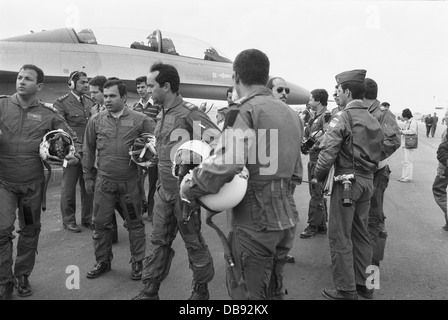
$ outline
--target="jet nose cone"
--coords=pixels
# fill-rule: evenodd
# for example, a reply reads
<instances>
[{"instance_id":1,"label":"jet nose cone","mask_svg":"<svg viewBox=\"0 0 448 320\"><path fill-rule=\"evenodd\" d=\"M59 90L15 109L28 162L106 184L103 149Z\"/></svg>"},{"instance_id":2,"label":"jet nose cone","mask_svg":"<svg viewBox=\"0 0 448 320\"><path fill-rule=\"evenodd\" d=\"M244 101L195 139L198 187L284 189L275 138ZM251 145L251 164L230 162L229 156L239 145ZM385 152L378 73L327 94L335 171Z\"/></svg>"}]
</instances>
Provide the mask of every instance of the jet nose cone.
<instances>
[{"instance_id":1,"label":"jet nose cone","mask_svg":"<svg viewBox=\"0 0 448 320\"><path fill-rule=\"evenodd\" d=\"M291 91L290 92L287 99L287 104L299 105L308 103L310 98L310 91L307 90L293 83L289 82L287 82L287 84Z\"/></svg>"}]
</instances>

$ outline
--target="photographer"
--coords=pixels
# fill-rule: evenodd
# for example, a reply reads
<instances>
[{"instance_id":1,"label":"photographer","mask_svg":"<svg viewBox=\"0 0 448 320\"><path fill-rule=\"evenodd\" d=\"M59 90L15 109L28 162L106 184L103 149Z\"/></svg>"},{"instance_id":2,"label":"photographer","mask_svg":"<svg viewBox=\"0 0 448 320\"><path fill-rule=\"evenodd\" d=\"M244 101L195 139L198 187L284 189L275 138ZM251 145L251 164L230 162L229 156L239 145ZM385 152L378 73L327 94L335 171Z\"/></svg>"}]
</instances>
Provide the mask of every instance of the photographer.
<instances>
[{"instance_id":1,"label":"photographer","mask_svg":"<svg viewBox=\"0 0 448 320\"><path fill-rule=\"evenodd\" d=\"M336 78L338 85L338 96L345 109L337 113L330 122L328 131L324 136L314 174L318 181L323 181L334 163L335 168L335 182L330 200L331 212L329 220L329 237L332 266L335 289L324 289L323 296L329 299L340 300L358 300L358 293L367 298L372 298L373 290L365 287L367 275L366 269L371 263L372 249L367 228L370 200L373 190L373 176L380 160L381 146L384 137L379 123L368 111L362 100L365 92L365 70L353 70L338 74Z\"/></svg>"},{"instance_id":2,"label":"photographer","mask_svg":"<svg viewBox=\"0 0 448 320\"><path fill-rule=\"evenodd\" d=\"M314 177L313 173L318 157L320 149L319 145L324 133L328 128L328 123L331 117L331 113L327 110L328 94L325 89L316 89L311 92L309 104L314 114L309 123L305 131L305 141L302 145L302 154L309 154L310 158L308 164L308 180L311 181ZM328 216L326 200L322 194L323 184L320 182L316 184L309 184L310 199L308 213L308 225L299 237L305 239L313 237L317 234L327 234L327 228L326 224Z\"/></svg>"}]
</instances>

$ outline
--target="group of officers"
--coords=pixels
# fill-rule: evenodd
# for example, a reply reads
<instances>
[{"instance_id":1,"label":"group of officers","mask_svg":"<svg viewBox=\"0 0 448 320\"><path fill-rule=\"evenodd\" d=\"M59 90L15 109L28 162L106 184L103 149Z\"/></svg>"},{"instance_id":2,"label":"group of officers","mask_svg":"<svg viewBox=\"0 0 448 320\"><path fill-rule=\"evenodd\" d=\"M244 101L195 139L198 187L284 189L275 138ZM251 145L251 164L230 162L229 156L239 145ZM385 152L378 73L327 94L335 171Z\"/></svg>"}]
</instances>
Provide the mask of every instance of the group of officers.
<instances>
[{"instance_id":1,"label":"group of officers","mask_svg":"<svg viewBox=\"0 0 448 320\"><path fill-rule=\"evenodd\" d=\"M269 78L270 61L264 53L256 49L247 49L238 54L233 64L233 97L222 119L222 130L202 111L184 100L179 93L180 77L175 67L161 63L152 64L148 77L137 78L136 85L142 99L131 108L126 105L127 89L123 81L116 78L95 77L89 82L84 71L75 71L69 79L70 92L56 101L52 107L40 103L35 96L44 86L44 72L35 65L24 65L18 73L15 95L0 97L0 200L3 204L0 208L0 299L10 299L15 286L18 296L31 296L32 289L28 279L34 266L40 228L41 205L44 192L44 171L39 149L42 138L48 131L62 129L73 137L76 153L67 157L62 179L61 206L64 228L74 232L81 231L75 220L75 194L77 180L81 186L81 225L92 230L96 263L86 276L91 280L111 270L113 234L115 211L119 212L129 233L131 256L131 279L142 281L142 288L134 300L157 300L161 282L167 277L174 254L172 244L179 230L187 250L189 265L193 275L191 300L209 300L208 284L214 277L213 259L201 231L201 216L197 200L208 194L215 194L246 167L249 173L248 185L241 202L231 209L231 230L227 238L233 264L226 267L227 288L231 299L283 299L286 292L283 281L283 269L293 244L299 216L293 196L296 184L301 184L303 172L301 153L310 155L308 166L311 196L308 215L308 227L300 234L301 238L310 238L320 233L327 233L327 219L329 210L328 233L335 288L322 290L325 298L341 300L373 297L373 289L366 286L367 266L381 261L387 234L384 226L383 199L390 171L386 161L398 147L396 136L383 128L397 125L394 115L377 100L377 84L362 70L345 71L337 75L334 97L338 107L333 113L327 110L328 93L323 89L312 90L309 103L314 113L305 128L301 116L285 103L289 90L283 78ZM213 155L195 168L181 181L172 174L172 156L183 132L187 132L186 141L198 134L198 122L201 140L212 146ZM130 160L129 152L136 140L147 134L154 135L149 140L155 155L150 166L143 169ZM276 170L272 171L260 159L256 149L262 138L276 161ZM147 254L145 228L142 216L146 210L151 217L153 228ZM19 221L17 252L13 273L13 233L17 208ZM323 186L334 177L329 209L323 197ZM142 183L147 173L152 184L147 200ZM234 152L235 145L244 148L245 152ZM91 98L87 96L90 87Z\"/></svg>"}]
</instances>

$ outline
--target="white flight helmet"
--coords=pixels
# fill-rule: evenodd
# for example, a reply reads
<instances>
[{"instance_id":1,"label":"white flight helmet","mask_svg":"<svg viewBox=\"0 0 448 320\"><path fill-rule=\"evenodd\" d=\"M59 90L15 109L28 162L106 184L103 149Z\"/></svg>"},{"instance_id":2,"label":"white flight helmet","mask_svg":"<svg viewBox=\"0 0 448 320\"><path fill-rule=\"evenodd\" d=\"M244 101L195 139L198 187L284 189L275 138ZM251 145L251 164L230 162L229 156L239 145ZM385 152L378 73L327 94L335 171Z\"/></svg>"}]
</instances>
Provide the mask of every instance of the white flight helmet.
<instances>
[{"instance_id":1,"label":"white flight helmet","mask_svg":"<svg viewBox=\"0 0 448 320\"><path fill-rule=\"evenodd\" d=\"M74 142L71 136L62 129L54 130L47 133L43 138L40 144L39 148L39 152L40 156L43 160L52 164L61 165L64 163L65 157L69 155L73 156L75 152Z\"/></svg>"},{"instance_id":2,"label":"white flight helmet","mask_svg":"<svg viewBox=\"0 0 448 320\"><path fill-rule=\"evenodd\" d=\"M130 149L129 154L133 162L134 162L139 166L148 168L157 165L157 153L155 149L156 139L154 135L150 133L142 133L139 137L135 139L133 144Z\"/></svg>"},{"instance_id":3,"label":"white flight helmet","mask_svg":"<svg viewBox=\"0 0 448 320\"><path fill-rule=\"evenodd\" d=\"M225 211L234 207L239 204L245 195L246 194L249 176L249 171L245 166L242 171L236 174L233 179L229 182L223 185L219 191L215 194L208 194L198 199L198 202L205 208L210 211L217 212Z\"/></svg>"},{"instance_id":4,"label":"white flight helmet","mask_svg":"<svg viewBox=\"0 0 448 320\"><path fill-rule=\"evenodd\" d=\"M192 169L197 166L203 161L209 157L213 149L206 143L200 140L191 140L182 144L177 150L174 156L172 169L172 173L174 177L179 178L180 175L184 175L189 172L187 170ZM181 166L184 167L186 168L181 168ZM182 172L186 170L187 172Z\"/></svg>"}]
</instances>

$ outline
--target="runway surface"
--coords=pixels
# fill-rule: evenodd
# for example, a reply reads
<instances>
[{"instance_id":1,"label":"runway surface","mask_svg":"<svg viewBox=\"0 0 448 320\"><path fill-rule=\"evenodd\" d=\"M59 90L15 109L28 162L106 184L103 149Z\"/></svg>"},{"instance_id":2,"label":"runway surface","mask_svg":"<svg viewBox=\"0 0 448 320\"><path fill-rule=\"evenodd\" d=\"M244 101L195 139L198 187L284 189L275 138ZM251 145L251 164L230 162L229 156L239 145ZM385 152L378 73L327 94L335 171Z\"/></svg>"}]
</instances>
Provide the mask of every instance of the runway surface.
<instances>
[{"instance_id":1,"label":"runway surface","mask_svg":"<svg viewBox=\"0 0 448 320\"><path fill-rule=\"evenodd\" d=\"M435 138L425 137L424 123L419 122L419 147L414 153L414 177L412 183L405 184L397 181L401 175L402 150L400 149L393 155L389 164L392 171L388 189L385 195L385 210L388 235L385 257L380 269L380 288L375 293L375 300L419 300L448 299L448 233L441 228L444 223L443 213L434 201L431 189L437 168L436 152L444 126L439 124ZM19 298L14 294L14 299L41 300L128 300L137 294L141 287L141 283L130 279L130 256L128 236L119 217L119 243L113 246L112 270L99 278L91 280L85 276L95 263L92 240L92 231L83 228L81 233L75 234L63 229L59 206L61 186L56 183L49 187L47 195L47 211L42 214L42 229L35 268L30 278L34 294L27 298ZM297 226L295 242L290 254L294 255L296 262L286 265L284 275L285 286L288 291L287 300L323 300L321 293L324 288L333 287L327 234L308 239L300 239L299 235L306 226L309 196L307 183L296 188L295 197L300 216L300 222ZM176 253L167 279L162 283L159 295L162 300L186 300L191 292L192 274L188 267L188 260L182 240L179 234L172 246ZM209 285L211 300L229 300L225 283L225 265L221 243L215 231L205 224L203 218L203 233L213 256L215 268L215 277ZM66 282L73 280L73 266L79 269L79 289L67 289ZM227 233L228 222L226 214L218 214L213 220ZM153 225L145 220L147 239L148 243ZM77 222L80 223L78 194ZM305 169L309 157L303 157ZM17 237L14 241L15 248Z\"/></svg>"}]
</instances>

